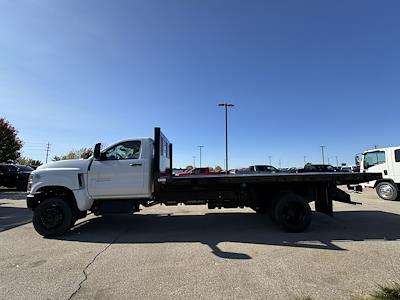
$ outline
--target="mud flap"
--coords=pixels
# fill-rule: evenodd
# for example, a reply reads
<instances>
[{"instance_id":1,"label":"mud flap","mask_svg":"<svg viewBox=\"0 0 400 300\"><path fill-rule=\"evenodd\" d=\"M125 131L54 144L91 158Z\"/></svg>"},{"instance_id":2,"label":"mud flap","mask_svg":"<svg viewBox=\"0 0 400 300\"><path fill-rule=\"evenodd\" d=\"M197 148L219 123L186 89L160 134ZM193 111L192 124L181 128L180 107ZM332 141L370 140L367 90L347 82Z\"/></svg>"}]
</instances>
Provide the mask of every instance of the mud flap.
<instances>
[{"instance_id":1,"label":"mud flap","mask_svg":"<svg viewBox=\"0 0 400 300\"><path fill-rule=\"evenodd\" d=\"M333 211L332 198L329 186L319 186L314 189L315 209L318 212L320 212L330 216L333 216Z\"/></svg>"}]
</instances>

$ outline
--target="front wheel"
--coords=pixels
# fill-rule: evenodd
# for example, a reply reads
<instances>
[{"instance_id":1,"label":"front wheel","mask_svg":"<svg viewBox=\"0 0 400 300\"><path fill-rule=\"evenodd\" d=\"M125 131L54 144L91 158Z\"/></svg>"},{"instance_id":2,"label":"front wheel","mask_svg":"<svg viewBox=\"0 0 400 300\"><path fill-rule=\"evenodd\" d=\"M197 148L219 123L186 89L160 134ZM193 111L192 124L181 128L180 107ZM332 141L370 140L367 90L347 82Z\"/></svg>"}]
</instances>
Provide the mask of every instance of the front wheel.
<instances>
[{"instance_id":1,"label":"front wheel","mask_svg":"<svg viewBox=\"0 0 400 300\"><path fill-rule=\"evenodd\" d=\"M34 210L33 219L33 225L36 231L41 235L45 237L50 237L59 236L65 233L71 226L73 218L71 208L65 200L58 198L49 198L40 203Z\"/></svg>"},{"instance_id":2,"label":"front wheel","mask_svg":"<svg viewBox=\"0 0 400 300\"><path fill-rule=\"evenodd\" d=\"M279 197L276 203L274 211L274 216L277 223L285 230L289 232L301 232L308 228L311 222L311 210L309 204L301 196L294 194L284 194Z\"/></svg>"},{"instance_id":3,"label":"front wheel","mask_svg":"<svg viewBox=\"0 0 400 300\"><path fill-rule=\"evenodd\" d=\"M393 201L397 199L398 197L398 191L397 186L389 182L380 182L376 187L376 191L379 197L384 200Z\"/></svg>"}]
</instances>

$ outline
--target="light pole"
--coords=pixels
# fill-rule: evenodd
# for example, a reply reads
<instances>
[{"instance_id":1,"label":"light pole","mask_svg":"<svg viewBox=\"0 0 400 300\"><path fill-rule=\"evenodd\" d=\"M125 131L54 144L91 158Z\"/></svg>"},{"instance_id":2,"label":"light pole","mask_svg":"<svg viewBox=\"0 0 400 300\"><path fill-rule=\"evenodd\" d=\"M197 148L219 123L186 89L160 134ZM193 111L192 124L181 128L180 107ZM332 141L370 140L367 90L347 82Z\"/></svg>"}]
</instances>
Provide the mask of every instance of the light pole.
<instances>
[{"instance_id":1,"label":"light pole","mask_svg":"<svg viewBox=\"0 0 400 300\"><path fill-rule=\"evenodd\" d=\"M326 146L321 145L320 148L321 146L322 158L322 163L325 164L324 161L325 163L324 156L324 149Z\"/></svg>"},{"instance_id":2,"label":"light pole","mask_svg":"<svg viewBox=\"0 0 400 300\"><path fill-rule=\"evenodd\" d=\"M225 103L221 103L217 105L225 108L225 166L226 174L228 174L228 116L227 111L228 113L228 107L234 107L234 105L233 104Z\"/></svg>"},{"instance_id":3,"label":"light pole","mask_svg":"<svg viewBox=\"0 0 400 300\"><path fill-rule=\"evenodd\" d=\"M272 156L268 156L269 160L269 165L273 165L271 163L271 160Z\"/></svg>"},{"instance_id":4,"label":"light pole","mask_svg":"<svg viewBox=\"0 0 400 300\"><path fill-rule=\"evenodd\" d=\"M335 156L336 160L336 165L338 168L338 156Z\"/></svg>"},{"instance_id":5,"label":"light pole","mask_svg":"<svg viewBox=\"0 0 400 300\"><path fill-rule=\"evenodd\" d=\"M205 146L199 146L198 145L200 154L199 158L200 162L199 160L199 166L201 169L202 165L202 148Z\"/></svg>"},{"instance_id":6,"label":"light pole","mask_svg":"<svg viewBox=\"0 0 400 300\"><path fill-rule=\"evenodd\" d=\"M195 167L196 163L196 156L193 156L193 167Z\"/></svg>"},{"instance_id":7,"label":"light pole","mask_svg":"<svg viewBox=\"0 0 400 300\"><path fill-rule=\"evenodd\" d=\"M302 157L304 158L304 166L306 163L306 156Z\"/></svg>"}]
</instances>

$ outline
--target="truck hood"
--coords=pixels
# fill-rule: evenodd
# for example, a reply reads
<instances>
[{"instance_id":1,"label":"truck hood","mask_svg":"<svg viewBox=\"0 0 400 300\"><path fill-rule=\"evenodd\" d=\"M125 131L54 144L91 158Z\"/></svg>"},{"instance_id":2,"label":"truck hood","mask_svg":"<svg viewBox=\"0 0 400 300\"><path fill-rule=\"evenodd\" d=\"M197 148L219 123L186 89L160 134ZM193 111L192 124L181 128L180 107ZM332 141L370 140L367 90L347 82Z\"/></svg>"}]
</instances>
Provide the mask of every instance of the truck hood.
<instances>
[{"instance_id":1,"label":"truck hood","mask_svg":"<svg viewBox=\"0 0 400 300\"><path fill-rule=\"evenodd\" d=\"M42 171L46 169L77 169L84 173L86 173L90 164L92 160L91 158L87 159L82 159L64 160L48 163L40 166L35 170Z\"/></svg>"}]
</instances>

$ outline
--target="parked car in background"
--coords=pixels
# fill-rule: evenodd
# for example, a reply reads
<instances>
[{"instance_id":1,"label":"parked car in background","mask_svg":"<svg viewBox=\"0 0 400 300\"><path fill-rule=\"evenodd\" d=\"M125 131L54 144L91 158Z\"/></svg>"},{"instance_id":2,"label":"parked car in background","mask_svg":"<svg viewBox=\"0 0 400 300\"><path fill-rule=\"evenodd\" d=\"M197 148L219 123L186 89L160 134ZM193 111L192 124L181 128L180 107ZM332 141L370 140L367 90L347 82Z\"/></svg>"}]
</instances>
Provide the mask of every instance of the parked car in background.
<instances>
[{"instance_id":1,"label":"parked car in background","mask_svg":"<svg viewBox=\"0 0 400 300\"><path fill-rule=\"evenodd\" d=\"M27 190L29 176L34 169L28 166L23 165L11 164L0 164L0 186L12 188L17 188L18 190L25 191Z\"/></svg>"},{"instance_id":2,"label":"parked car in background","mask_svg":"<svg viewBox=\"0 0 400 300\"><path fill-rule=\"evenodd\" d=\"M360 167L358 166L354 166L355 165L351 166L342 166L339 171L344 172L350 172L350 173L354 172L358 172L360 171Z\"/></svg>"},{"instance_id":3,"label":"parked car in background","mask_svg":"<svg viewBox=\"0 0 400 300\"><path fill-rule=\"evenodd\" d=\"M252 165L254 166L249 166L249 169L250 173L279 173L279 170L276 168L272 166L268 165Z\"/></svg>"},{"instance_id":4,"label":"parked car in background","mask_svg":"<svg viewBox=\"0 0 400 300\"><path fill-rule=\"evenodd\" d=\"M197 167L185 172L177 173L176 176L180 176L180 177L184 176L188 176L205 175L219 175L224 174L223 172L219 172L213 171L208 167Z\"/></svg>"},{"instance_id":5,"label":"parked car in background","mask_svg":"<svg viewBox=\"0 0 400 300\"><path fill-rule=\"evenodd\" d=\"M254 166L250 166L247 168L242 168L229 170L229 174L238 175L247 174L262 173L260 174L276 173L280 172L278 169L272 166L266 165L252 165Z\"/></svg>"},{"instance_id":6,"label":"parked car in background","mask_svg":"<svg viewBox=\"0 0 400 300\"><path fill-rule=\"evenodd\" d=\"M306 164L303 169L298 169L297 171L298 173L317 172L336 172L336 170L332 165L320 164Z\"/></svg>"}]
</instances>

